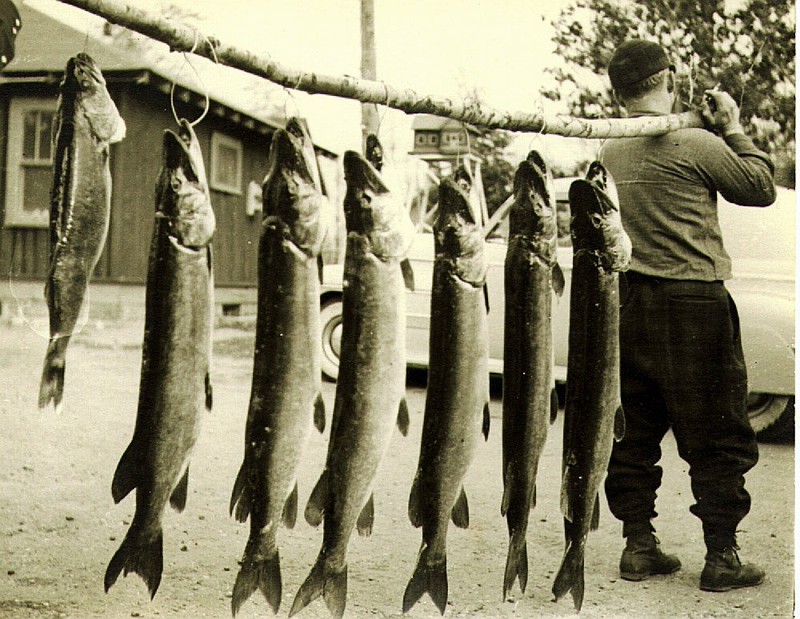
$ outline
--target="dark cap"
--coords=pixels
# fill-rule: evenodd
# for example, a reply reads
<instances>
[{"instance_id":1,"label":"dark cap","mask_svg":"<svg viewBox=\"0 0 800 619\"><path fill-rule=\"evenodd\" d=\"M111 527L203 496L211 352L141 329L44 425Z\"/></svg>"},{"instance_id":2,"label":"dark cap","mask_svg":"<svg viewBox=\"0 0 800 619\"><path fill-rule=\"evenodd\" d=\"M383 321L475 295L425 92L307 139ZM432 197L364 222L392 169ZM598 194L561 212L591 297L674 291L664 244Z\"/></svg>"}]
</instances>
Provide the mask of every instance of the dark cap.
<instances>
[{"instance_id":1,"label":"dark cap","mask_svg":"<svg viewBox=\"0 0 800 619\"><path fill-rule=\"evenodd\" d=\"M616 49L608 65L608 73L612 86L615 90L621 87L629 86L647 78L667 68L674 68L662 47L657 43L645 40L638 39L625 42Z\"/></svg>"}]
</instances>

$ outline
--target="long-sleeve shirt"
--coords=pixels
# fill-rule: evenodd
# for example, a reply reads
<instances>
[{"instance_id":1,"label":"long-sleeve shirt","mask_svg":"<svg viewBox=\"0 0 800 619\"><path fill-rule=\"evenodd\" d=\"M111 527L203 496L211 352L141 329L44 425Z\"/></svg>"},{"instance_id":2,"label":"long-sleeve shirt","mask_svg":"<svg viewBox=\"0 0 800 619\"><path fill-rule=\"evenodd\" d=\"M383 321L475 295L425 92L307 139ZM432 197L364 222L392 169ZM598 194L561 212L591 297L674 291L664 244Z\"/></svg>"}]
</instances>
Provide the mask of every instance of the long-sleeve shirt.
<instances>
[{"instance_id":1,"label":"long-sleeve shirt","mask_svg":"<svg viewBox=\"0 0 800 619\"><path fill-rule=\"evenodd\" d=\"M774 167L769 156L757 149L749 138L742 134L732 134L723 139L703 129L676 130L663 136L613 139L606 142L601 150L600 159L616 183L623 225L632 242L633 250L630 269L642 274L665 278L709 281L729 279L732 275L731 260L724 247L717 212L717 192L732 203L747 206L768 206L775 200Z\"/></svg>"}]
</instances>

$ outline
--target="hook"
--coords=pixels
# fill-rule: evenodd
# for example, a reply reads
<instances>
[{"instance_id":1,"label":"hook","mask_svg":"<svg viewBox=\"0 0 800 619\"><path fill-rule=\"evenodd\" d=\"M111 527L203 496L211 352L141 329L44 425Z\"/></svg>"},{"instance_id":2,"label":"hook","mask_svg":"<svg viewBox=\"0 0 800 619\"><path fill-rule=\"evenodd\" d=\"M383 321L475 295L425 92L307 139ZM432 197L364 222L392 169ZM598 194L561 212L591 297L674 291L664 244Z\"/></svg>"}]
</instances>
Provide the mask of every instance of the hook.
<instances>
[{"instance_id":1,"label":"hook","mask_svg":"<svg viewBox=\"0 0 800 619\"><path fill-rule=\"evenodd\" d=\"M298 89L303 79L303 73L299 71L299 75L294 87L292 88L284 85L284 89L287 94L287 96L284 102L284 121L287 122L289 117L288 112L288 107L287 105L290 99L293 103L295 108L295 117L301 117L300 109L296 99L292 91Z\"/></svg>"},{"instance_id":2,"label":"hook","mask_svg":"<svg viewBox=\"0 0 800 619\"><path fill-rule=\"evenodd\" d=\"M210 98L208 90L199 72L190 59L186 52L182 52L186 63L191 67L199 81L204 92L205 100L205 108L201 115L195 120L189 123L192 128L204 119L208 112L210 107ZM170 103L173 115L177 123L181 124L175 107L174 96L176 85L176 80L183 70L185 65L181 67L173 80L170 92ZM195 29L195 37L193 45L188 54L192 54L196 51L200 36L199 30ZM216 62L219 63L213 46L208 38L204 37L211 49Z\"/></svg>"}]
</instances>

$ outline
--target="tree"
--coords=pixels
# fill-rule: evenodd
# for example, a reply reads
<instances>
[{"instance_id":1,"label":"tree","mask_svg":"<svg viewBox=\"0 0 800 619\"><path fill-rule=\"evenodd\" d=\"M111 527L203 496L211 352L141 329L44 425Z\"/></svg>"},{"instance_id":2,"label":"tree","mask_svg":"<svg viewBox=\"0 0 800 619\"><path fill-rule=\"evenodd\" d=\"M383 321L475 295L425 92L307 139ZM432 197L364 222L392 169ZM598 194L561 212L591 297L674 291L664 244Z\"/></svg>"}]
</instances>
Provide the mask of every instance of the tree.
<instances>
[{"instance_id":1,"label":"tree","mask_svg":"<svg viewBox=\"0 0 800 619\"><path fill-rule=\"evenodd\" d=\"M472 150L482 158L481 173L487 205L488 212L490 217L510 194L512 190L514 168L507 158L507 149L513 139L509 132L500 130L481 130L482 135L474 143Z\"/></svg>"},{"instance_id":2,"label":"tree","mask_svg":"<svg viewBox=\"0 0 800 619\"><path fill-rule=\"evenodd\" d=\"M543 91L544 96L566 104L568 114L585 117L621 116L622 111L611 95L610 85L605 77L608 62L615 48L625 40L638 37L657 41L666 49L677 70L677 95L683 109L700 108L703 90L716 86L730 93L740 105L742 123L757 145L778 159L781 182L794 184L795 84L795 6L793 0L750 0L735 10L726 13L722 0L576 0L554 21L556 52L565 62L565 66L548 69L556 85Z\"/></svg>"}]
</instances>

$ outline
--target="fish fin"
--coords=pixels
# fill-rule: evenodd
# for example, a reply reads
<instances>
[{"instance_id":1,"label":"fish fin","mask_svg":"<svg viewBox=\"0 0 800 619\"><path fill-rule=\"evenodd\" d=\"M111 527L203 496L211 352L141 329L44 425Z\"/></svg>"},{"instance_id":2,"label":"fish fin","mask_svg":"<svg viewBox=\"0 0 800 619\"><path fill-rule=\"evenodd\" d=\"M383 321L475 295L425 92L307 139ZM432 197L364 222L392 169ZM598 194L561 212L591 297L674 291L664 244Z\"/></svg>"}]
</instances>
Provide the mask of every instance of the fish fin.
<instances>
[{"instance_id":1,"label":"fish fin","mask_svg":"<svg viewBox=\"0 0 800 619\"><path fill-rule=\"evenodd\" d=\"M565 277L563 271L557 261L553 266L551 270L552 280L552 286L557 296L561 297L565 289L566 285Z\"/></svg>"},{"instance_id":2,"label":"fish fin","mask_svg":"<svg viewBox=\"0 0 800 619\"><path fill-rule=\"evenodd\" d=\"M552 590L556 601L562 598L567 592L571 592L576 611L580 611L582 604L584 592L584 559L582 550L570 541L568 541L567 548L558 573L555 578Z\"/></svg>"},{"instance_id":3,"label":"fish fin","mask_svg":"<svg viewBox=\"0 0 800 619\"><path fill-rule=\"evenodd\" d=\"M163 535L160 528L157 535L145 543L141 543L138 537L126 536L121 545L112 558L105 573L104 584L106 594L116 581L121 572L125 575L131 572L138 574L146 583L151 599L155 596L160 583L163 567Z\"/></svg>"},{"instance_id":4,"label":"fish fin","mask_svg":"<svg viewBox=\"0 0 800 619\"><path fill-rule=\"evenodd\" d=\"M296 481L294 486L285 503L282 514L282 519L283 523L287 528L292 529L296 523L298 507L298 485Z\"/></svg>"},{"instance_id":5,"label":"fish fin","mask_svg":"<svg viewBox=\"0 0 800 619\"><path fill-rule=\"evenodd\" d=\"M518 577L521 591L524 593L526 588L528 575L528 564L527 545L525 537L521 532L515 532L510 536L509 546L504 575L503 600L507 599L509 593L512 588L515 581Z\"/></svg>"},{"instance_id":6,"label":"fish fin","mask_svg":"<svg viewBox=\"0 0 800 619\"><path fill-rule=\"evenodd\" d=\"M323 254L319 254L317 258L318 278L320 286L323 284L324 262L322 255Z\"/></svg>"},{"instance_id":7,"label":"fish fin","mask_svg":"<svg viewBox=\"0 0 800 619\"><path fill-rule=\"evenodd\" d=\"M308 500L304 513L305 520L311 525L315 527L319 526L324 518L325 506L327 501L328 487L328 471L324 469Z\"/></svg>"},{"instance_id":8,"label":"fish fin","mask_svg":"<svg viewBox=\"0 0 800 619\"><path fill-rule=\"evenodd\" d=\"M626 424L624 412L621 405L617 409L615 413L614 426L614 437L617 442L622 440L625 434L626 428Z\"/></svg>"},{"instance_id":9,"label":"fish fin","mask_svg":"<svg viewBox=\"0 0 800 619\"><path fill-rule=\"evenodd\" d=\"M409 291L415 291L415 279L414 272L409 259L407 258L400 262L401 269L405 286Z\"/></svg>"},{"instance_id":10,"label":"fish fin","mask_svg":"<svg viewBox=\"0 0 800 619\"><path fill-rule=\"evenodd\" d=\"M411 523L416 529L422 526L422 507L420 503L420 492L419 487L420 471L418 470L413 481L410 493L408 507L408 516Z\"/></svg>"},{"instance_id":11,"label":"fish fin","mask_svg":"<svg viewBox=\"0 0 800 619\"><path fill-rule=\"evenodd\" d=\"M323 433L326 425L325 410L325 405L321 393L318 393L314 405L314 425L319 432L319 433Z\"/></svg>"},{"instance_id":12,"label":"fish fin","mask_svg":"<svg viewBox=\"0 0 800 619\"><path fill-rule=\"evenodd\" d=\"M599 493L596 497L594 505L590 527L591 530L597 530L599 527L600 507L599 498Z\"/></svg>"},{"instance_id":13,"label":"fish fin","mask_svg":"<svg viewBox=\"0 0 800 619\"><path fill-rule=\"evenodd\" d=\"M116 504L126 497L130 492L138 486L139 468L139 450L133 439L123 454L116 468L112 483L111 491L113 499Z\"/></svg>"},{"instance_id":14,"label":"fish fin","mask_svg":"<svg viewBox=\"0 0 800 619\"><path fill-rule=\"evenodd\" d=\"M232 616L236 615L245 601L258 589L265 597L273 613L277 613L279 609L282 595L282 582L279 553L275 551L274 556L259 560L253 559L251 555L251 546L249 542L243 560L233 588L231 604Z\"/></svg>"},{"instance_id":15,"label":"fish fin","mask_svg":"<svg viewBox=\"0 0 800 619\"><path fill-rule=\"evenodd\" d=\"M469 510L467 498L463 485L461 491L451 511L451 519L456 526L460 528L468 528L469 524Z\"/></svg>"},{"instance_id":16,"label":"fish fin","mask_svg":"<svg viewBox=\"0 0 800 619\"><path fill-rule=\"evenodd\" d=\"M446 557L440 562L432 564L427 560L428 548L423 546L419 556L416 568L405 590L403 598L403 613L408 613L427 591L442 616L446 608L448 596L447 564Z\"/></svg>"},{"instance_id":17,"label":"fish fin","mask_svg":"<svg viewBox=\"0 0 800 619\"><path fill-rule=\"evenodd\" d=\"M169 502L172 508L181 513L185 508L187 500L188 488L188 477L189 471L188 466L177 485L174 489L170 497Z\"/></svg>"},{"instance_id":18,"label":"fish fin","mask_svg":"<svg viewBox=\"0 0 800 619\"><path fill-rule=\"evenodd\" d=\"M550 424L552 424L556 421L558 413L559 407L559 400L557 392L554 386L551 391L550 404Z\"/></svg>"},{"instance_id":19,"label":"fish fin","mask_svg":"<svg viewBox=\"0 0 800 619\"><path fill-rule=\"evenodd\" d=\"M374 521L374 494L371 493L357 520L356 526L359 535L363 537L367 537L371 535Z\"/></svg>"},{"instance_id":20,"label":"fish fin","mask_svg":"<svg viewBox=\"0 0 800 619\"><path fill-rule=\"evenodd\" d=\"M397 426L400 432L404 437L408 435L410 424L410 417L407 402L405 397L403 397L400 402L398 411Z\"/></svg>"},{"instance_id":21,"label":"fish fin","mask_svg":"<svg viewBox=\"0 0 800 619\"><path fill-rule=\"evenodd\" d=\"M482 433L485 440L488 440L490 428L490 421L491 417L489 403L487 400L484 405L483 410Z\"/></svg>"},{"instance_id":22,"label":"fish fin","mask_svg":"<svg viewBox=\"0 0 800 619\"><path fill-rule=\"evenodd\" d=\"M485 306L487 315L489 314L490 310L489 293L488 288L488 284L484 283L483 290L484 294Z\"/></svg>"},{"instance_id":23,"label":"fish fin","mask_svg":"<svg viewBox=\"0 0 800 619\"><path fill-rule=\"evenodd\" d=\"M310 574L301 586L296 595L288 617L292 617L313 601L322 596L331 615L337 619L342 618L346 606L347 588L347 566L345 565L342 571L335 573L325 570L324 558L320 556L313 567Z\"/></svg>"},{"instance_id":24,"label":"fish fin","mask_svg":"<svg viewBox=\"0 0 800 619\"><path fill-rule=\"evenodd\" d=\"M235 507L236 508L235 517L238 522L245 522L251 513L252 505L252 494L250 485L248 479L248 471L247 460L244 461L237 475L229 504L229 514L233 515Z\"/></svg>"},{"instance_id":25,"label":"fish fin","mask_svg":"<svg viewBox=\"0 0 800 619\"><path fill-rule=\"evenodd\" d=\"M44 408L52 401L56 411L60 413L63 394L66 351L69 337L61 337L51 338L47 349L41 378L38 405L40 409Z\"/></svg>"},{"instance_id":26,"label":"fish fin","mask_svg":"<svg viewBox=\"0 0 800 619\"><path fill-rule=\"evenodd\" d=\"M206 410L210 412L213 406L213 390L210 378L210 373L207 372L205 378L205 404Z\"/></svg>"},{"instance_id":27,"label":"fish fin","mask_svg":"<svg viewBox=\"0 0 800 619\"><path fill-rule=\"evenodd\" d=\"M510 503L510 491L512 483L512 468L510 462L506 467L503 480L504 484L504 488L502 497L500 510L501 512L501 516L506 516Z\"/></svg>"},{"instance_id":28,"label":"fish fin","mask_svg":"<svg viewBox=\"0 0 800 619\"><path fill-rule=\"evenodd\" d=\"M531 510L535 508L537 500L537 487L534 483L531 493L530 508Z\"/></svg>"},{"instance_id":29,"label":"fish fin","mask_svg":"<svg viewBox=\"0 0 800 619\"><path fill-rule=\"evenodd\" d=\"M572 506L569 497L569 488L571 484L570 475L571 468L566 467L564 471L563 476L560 497L560 505L562 514L566 521L573 522L573 517Z\"/></svg>"}]
</instances>

